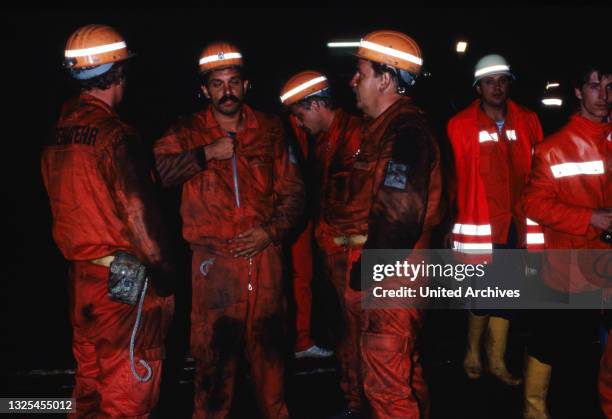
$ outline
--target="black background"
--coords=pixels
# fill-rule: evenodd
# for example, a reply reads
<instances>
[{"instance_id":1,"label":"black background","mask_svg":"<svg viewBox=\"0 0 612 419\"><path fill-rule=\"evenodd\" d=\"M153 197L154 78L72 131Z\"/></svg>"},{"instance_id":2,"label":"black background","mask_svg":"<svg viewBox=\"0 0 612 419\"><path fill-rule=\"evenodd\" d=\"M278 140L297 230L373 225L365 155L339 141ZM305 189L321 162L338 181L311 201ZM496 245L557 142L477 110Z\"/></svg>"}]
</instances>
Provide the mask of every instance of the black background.
<instances>
[{"instance_id":1,"label":"black background","mask_svg":"<svg viewBox=\"0 0 612 419\"><path fill-rule=\"evenodd\" d=\"M400 30L414 37L423 49L426 71L431 75L419 81L416 96L441 135L450 116L467 105L474 97L471 85L474 62L486 53L498 53L506 56L516 77L511 96L540 114L547 134L561 125L576 104L567 80L573 66L590 56L612 56L609 9L549 6L496 9L472 8L387 8L385 2L378 2L371 8L342 7L331 9L191 9L136 9L11 11L0 14L0 47L2 51L2 152L0 156L3 209L0 343L1 372L9 374L30 368L70 367L70 330L67 311L66 279L67 265L52 240L50 212L39 169L40 150L64 100L77 91L61 66L65 41L73 30L87 23L105 23L116 27L125 35L130 49L138 54L131 64L128 92L121 115L141 132L145 140L152 143L178 115L192 112L203 105L198 95L197 62L201 48L210 40L227 39L237 44L243 51L252 85L247 101L261 111L280 112L278 93L285 80L297 71L312 68L329 74L340 105L355 111L348 83L356 62L347 50L329 50L325 43L331 40L355 40L372 30L384 28ZM545 109L540 104L547 81L561 81L566 105L560 110ZM169 224L176 233L177 246L185 250L178 236L177 191L169 191L163 196ZM467 53L460 57L453 49L459 37L470 41ZM178 318L187 320L187 308L179 308ZM183 285L188 284L188 275L183 276Z\"/></svg>"}]
</instances>

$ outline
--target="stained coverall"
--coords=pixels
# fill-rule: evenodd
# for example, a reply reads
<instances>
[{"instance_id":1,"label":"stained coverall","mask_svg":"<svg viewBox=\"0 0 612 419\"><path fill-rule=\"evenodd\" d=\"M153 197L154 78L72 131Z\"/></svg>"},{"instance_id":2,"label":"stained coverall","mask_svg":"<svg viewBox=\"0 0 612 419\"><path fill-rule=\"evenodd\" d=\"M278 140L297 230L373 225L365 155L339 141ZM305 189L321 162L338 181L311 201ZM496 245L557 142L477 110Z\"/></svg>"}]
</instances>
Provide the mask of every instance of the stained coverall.
<instances>
[{"instance_id":1,"label":"stained coverall","mask_svg":"<svg viewBox=\"0 0 612 419\"><path fill-rule=\"evenodd\" d=\"M165 336L171 320L174 306L173 297L166 297L171 276L171 270L167 263L167 251L162 249L164 238L159 215L146 172L138 166L144 157L133 153L137 140L134 130L122 122L114 110L93 96L84 93L64 105L52 137L42 152L42 175L50 200L53 219L53 236L64 257L71 262L69 286L70 318L73 329L73 352L77 362L76 381L72 396L76 401L76 416L146 417L158 401ZM108 293L109 267L101 261L119 250L130 252L148 267L149 277L153 284L148 287L135 347L136 370L143 377L146 372L139 361L145 359L153 370L149 382L139 382L131 373L129 350L130 338L138 307L110 300Z\"/></svg>"},{"instance_id":2,"label":"stained coverall","mask_svg":"<svg viewBox=\"0 0 612 419\"><path fill-rule=\"evenodd\" d=\"M293 157L286 148L280 121L243 105L242 116L244 128L235 134L235 150L240 207L237 206L232 170L232 159L206 162L204 147L217 139L229 135L218 124L210 107L181 120L155 144L156 164L163 182L167 186L182 184L181 214L183 221L183 235L193 249L192 279L191 352L196 361L194 418L226 418L229 412L233 395L236 370L243 349L250 364L250 370L259 408L265 418L287 418L287 410L284 400L283 378L284 308L280 244L301 213L303 204L303 184ZM233 257L227 242L246 230L262 226L273 243L251 259Z\"/></svg>"},{"instance_id":3,"label":"stained coverall","mask_svg":"<svg viewBox=\"0 0 612 419\"><path fill-rule=\"evenodd\" d=\"M419 249L428 248L432 229L439 223L443 216L441 203L442 183L438 145L427 125L424 113L407 97L402 97L376 118L368 123L361 146L349 178L348 202L346 211L353 220L349 234L368 235L362 249ZM423 379L416 342L423 322L422 310L414 308L388 309L377 308L364 310L360 340L363 387L374 418L420 418L428 416L429 405L426 385ZM353 262L351 268L351 287L360 288L360 248L349 253L349 262Z\"/></svg>"},{"instance_id":4,"label":"stained coverall","mask_svg":"<svg viewBox=\"0 0 612 419\"><path fill-rule=\"evenodd\" d=\"M340 363L340 384L350 410L357 412L362 410L362 393L359 372L360 293L349 289L346 276L349 250L346 244L334 239L345 235L343 224L346 220L344 213L344 206L348 199L348 176L361 141L361 136L363 127L361 119L348 113L341 109L336 109L330 129L317 137L315 145L316 161L316 170L320 193L320 206L316 222L315 233L318 245L323 255L327 276L336 290L342 311L344 326L338 339L336 352Z\"/></svg>"}]
</instances>

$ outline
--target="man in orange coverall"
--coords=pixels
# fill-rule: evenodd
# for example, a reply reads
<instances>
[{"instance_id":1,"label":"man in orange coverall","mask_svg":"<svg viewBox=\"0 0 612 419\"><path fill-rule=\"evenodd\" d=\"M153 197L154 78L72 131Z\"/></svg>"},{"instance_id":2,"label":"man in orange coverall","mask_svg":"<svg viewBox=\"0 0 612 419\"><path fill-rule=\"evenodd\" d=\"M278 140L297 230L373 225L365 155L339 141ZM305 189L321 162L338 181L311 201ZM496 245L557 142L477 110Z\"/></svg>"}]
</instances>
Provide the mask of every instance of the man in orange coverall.
<instances>
[{"instance_id":1,"label":"man in orange coverall","mask_svg":"<svg viewBox=\"0 0 612 419\"><path fill-rule=\"evenodd\" d=\"M286 418L288 414L284 399L283 377L284 309L280 244L300 215L303 207L303 186L294 157L288 153L279 119L253 110L243 102L249 83L244 77L242 54L234 45L217 41L204 48L199 61L203 92L211 105L178 122L154 145L158 170L165 186L183 185L181 212L183 220L183 236L191 245L193 252L192 281L191 352L196 361L194 418L226 418L231 407L236 371L243 349L246 353L259 407L264 418Z\"/></svg>"},{"instance_id":2,"label":"man in orange coverall","mask_svg":"<svg viewBox=\"0 0 612 419\"><path fill-rule=\"evenodd\" d=\"M50 199L53 221L53 237L66 259L72 262L70 270L70 316L73 329L73 352L77 362L76 381L72 396L76 399L76 417L147 417L157 402L164 354L164 340L173 312L173 297L167 297L172 275L161 246L164 242L159 214L147 174L137 164L144 156L132 154L137 141L136 133L119 119L115 109L124 98L126 61L130 56L125 41L115 29L101 25L87 25L75 31L68 40L65 52L65 65L81 87L80 95L64 105L51 142L44 149L42 155L42 174ZM153 286L144 285L138 296L143 303L140 322L134 346L134 359L130 355L130 337L139 309L137 304L120 302L109 298L109 280L125 272L140 267L145 264ZM119 267L120 251L127 252L139 259Z\"/></svg>"},{"instance_id":3,"label":"man in orange coverall","mask_svg":"<svg viewBox=\"0 0 612 419\"><path fill-rule=\"evenodd\" d=\"M485 251L495 248L530 248L543 245L541 231L534 231L538 227L526 219L519 204L520 198L531 167L531 157L534 146L542 140L542 129L537 115L509 99L510 84L513 77L509 65L501 55L491 54L483 57L476 63L473 81L478 97L471 105L453 117L448 124L448 135L454 150L457 185L457 217L453 230L453 247L456 252L468 253L477 249ZM522 381L510 373L506 367L505 358L510 312L502 310L473 310L469 315L467 349L464 360L464 370L470 379L480 378L482 370L480 353L482 336L486 330L485 352L487 357L487 371L507 385L518 385Z\"/></svg>"},{"instance_id":4,"label":"man in orange coverall","mask_svg":"<svg viewBox=\"0 0 612 419\"><path fill-rule=\"evenodd\" d=\"M348 404L346 412L358 412L362 411L361 394L358 377L359 349L358 345L359 329L358 318L360 293L354 291L349 288L346 280L347 260L347 248L344 242L334 242L334 238L343 235L341 225L336 223L336 217L341 216L347 193L347 178L361 140L362 123L360 118L351 115L339 108L334 108L327 78L321 73L314 71L302 71L287 81L281 91L281 100L284 105L289 107L293 116L297 121L296 126L315 137L314 147L316 172L317 193L320 203L316 216L316 233L319 246L324 256L328 277L336 290L342 307L346 327L338 341L338 354L341 370L341 386Z\"/></svg>"},{"instance_id":5,"label":"man in orange coverall","mask_svg":"<svg viewBox=\"0 0 612 419\"><path fill-rule=\"evenodd\" d=\"M603 233L612 229L612 125L609 120L612 89L612 68L604 64L588 65L574 78L575 94L580 103L580 108L562 128L536 147L530 179L524 191L524 208L528 217L541 225L544 232L546 249L596 249L600 252L612 248L611 240L605 240ZM533 331L527 346L523 418L550 418L546 403L552 369L555 365L576 363L575 354L590 344L597 335L600 313L599 306L592 310L537 310L530 322ZM543 260L542 277L548 294L564 301L570 294L573 301L599 292L602 281L598 282L596 272L584 268L575 257L548 252ZM600 378L600 393L606 414L610 417L611 384L610 353L608 348L602 360Z\"/></svg>"},{"instance_id":6,"label":"man in orange coverall","mask_svg":"<svg viewBox=\"0 0 612 419\"><path fill-rule=\"evenodd\" d=\"M298 223L297 236L291 244L293 292L296 314L295 322L296 338L294 349L294 355L296 359L307 358L325 358L333 355L333 351L325 349L315 344L311 336L312 296L311 284L313 279L314 271L313 240L313 219L317 209L318 192L312 182L305 184L305 199L307 203L302 216L302 221ZM289 115L289 122L297 144L302 155L302 177L306 179L312 176L312 152L308 133L298 127L299 122L295 116Z\"/></svg>"},{"instance_id":7,"label":"man in orange coverall","mask_svg":"<svg viewBox=\"0 0 612 419\"><path fill-rule=\"evenodd\" d=\"M432 230L443 217L441 206L442 182L438 145L429 128L424 113L414 105L409 95L416 78L420 73L423 61L420 48L414 40L403 33L384 30L370 33L362 39L356 54L358 58L357 70L350 83L356 94L357 106L371 119L366 126L362 143L349 177L348 201L345 210L351 217L352 227L346 230L345 239L349 246L349 260L352 264L350 275L350 287L361 289L360 243L363 249L417 249L428 248ZM417 338L422 325L422 310L415 308L403 308L393 309L378 308L364 310L360 345L363 388L374 418L422 418L428 416L428 397L416 347Z\"/></svg>"}]
</instances>

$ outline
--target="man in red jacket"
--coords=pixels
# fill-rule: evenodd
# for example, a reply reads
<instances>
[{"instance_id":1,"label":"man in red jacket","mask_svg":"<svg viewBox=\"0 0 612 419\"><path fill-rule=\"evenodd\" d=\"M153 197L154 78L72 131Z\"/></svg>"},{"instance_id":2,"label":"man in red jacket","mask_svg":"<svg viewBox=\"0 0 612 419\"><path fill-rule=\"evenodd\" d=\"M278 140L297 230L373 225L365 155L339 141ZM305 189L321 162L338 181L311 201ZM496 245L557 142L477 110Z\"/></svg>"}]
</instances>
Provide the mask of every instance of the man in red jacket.
<instances>
[{"instance_id":1,"label":"man in red jacket","mask_svg":"<svg viewBox=\"0 0 612 419\"><path fill-rule=\"evenodd\" d=\"M475 66L474 83L478 97L470 106L453 117L448 124L448 135L454 150L457 187L457 219L453 229L453 249L461 253L489 251L493 248L517 248L541 244L541 237L529 230L537 228L526 220L519 203L522 191L528 177L533 147L542 140L542 129L537 115L509 99L509 90L512 78L509 65L504 58L498 55L487 55L479 60ZM467 349L464 361L464 370L469 378L475 379L481 376L480 345L483 333L487 330L486 351L489 372L506 384L517 385L521 381L509 373L504 359L509 325L508 311L473 310L469 315Z\"/></svg>"},{"instance_id":2,"label":"man in red jacket","mask_svg":"<svg viewBox=\"0 0 612 419\"><path fill-rule=\"evenodd\" d=\"M602 409L607 419L612 419L612 329L610 329L608 335L605 350L601 362L598 384ZM608 90L607 101L611 109L611 113L608 117L608 122L612 122L612 93ZM605 298L610 298L609 291ZM612 229L609 230L611 236L612 234ZM609 316L610 312L608 311L607 315Z\"/></svg>"},{"instance_id":3,"label":"man in red jacket","mask_svg":"<svg viewBox=\"0 0 612 419\"><path fill-rule=\"evenodd\" d=\"M70 260L70 317L73 330L73 352L77 362L76 381L72 396L76 399L76 417L148 417L158 400L165 337L173 312L173 297L166 297L172 276L162 245L164 241L160 218L147 172L142 170L138 163L144 156L133 153L139 139L133 129L122 122L115 110L124 97L126 61L130 56L125 41L115 29L101 25L87 25L74 32L68 40L65 52L65 65L81 87L81 94L64 105L52 139L42 152L42 175L50 200L53 219L53 237L66 259ZM108 286L118 279L134 297L123 300L124 295L114 293ZM123 271L129 271L143 288L128 287L121 276ZM135 342L129 339L139 311L141 316ZM136 274L142 268L145 264L151 285ZM136 298L144 305L140 310ZM134 357L129 354L132 346Z\"/></svg>"},{"instance_id":4,"label":"man in red jacket","mask_svg":"<svg viewBox=\"0 0 612 419\"><path fill-rule=\"evenodd\" d=\"M283 373L284 315L281 252L280 244L301 214L303 205L303 184L293 157L288 153L279 119L253 110L243 102L249 82L244 78L242 54L234 45L218 41L204 48L199 61L203 92L211 105L178 122L154 145L158 170L165 185L183 185L182 200L183 235L193 249L192 281L191 352L196 361L194 418L224 418L228 416L232 401L236 371L243 351L247 357L259 407L264 418L286 418L288 414L284 399Z\"/></svg>"},{"instance_id":5,"label":"man in red jacket","mask_svg":"<svg viewBox=\"0 0 612 419\"><path fill-rule=\"evenodd\" d=\"M536 147L530 179L524 191L524 208L527 216L542 225L547 249L612 249L612 245L602 240L602 232L612 230L612 126L609 121L610 105L609 97L612 93L612 69L601 66L590 66L583 71L575 82L575 93L580 102L580 108L567 124ZM546 401L552 366L560 361L575 362L570 356L594 338L599 320L599 310L540 310L531 323L534 329L532 338L527 345L528 357L525 372L524 418L549 418ZM591 276L577 267L578 263L570 257L560 257L548 252L543 262L542 278L550 293L578 298L598 290ZM610 380L609 360L607 355L602 362L601 392L605 410L609 411L610 394L604 387Z\"/></svg>"},{"instance_id":6,"label":"man in red jacket","mask_svg":"<svg viewBox=\"0 0 612 419\"><path fill-rule=\"evenodd\" d=\"M333 106L328 81L324 75L315 71L303 71L292 77L284 86L281 92L281 100L291 111L297 122L296 126L314 137L316 197L320 202L315 214L316 234L318 244L323 254L328 277L336 290L342 309L346 328L337 342L341 373L341 386L346 398L349 411L358 412L362 410L361 395L358 376L359 302L359 293L351 290L346 281L347 257L348 252L345 242L334 242L334 238L343 236L341 226L336 223L337 217L342 215L347 194L347 178L361 141L362 125L361 119Z\"/></svg>"},{"instance_id":7,"label":"man in red jacket","mask_svg":"<svg viewBox=\"0 0 612 419\"><path fill-rule=\"evenodd\" d=\"M358 107L370 118L365 128L362 142L349 175L347 199L344 212L345 235L337 239L348 246L350 287L361 290L361 249L425 249L429 247L432 231L443 217L441 206L442 180L438 145L429 128L423 111L413 104L410 93L423 64L421 51L417 43L405 34L393 31L381 30L366 35L361 41L356 54L358 59L356 72L351 81ZM360 347L363 388L374 418L427 418L429 405L426 385L423 379L416 342L423 320L422 310L415 308L373 308L362 311Z\"/></svg>"}]
</instances>

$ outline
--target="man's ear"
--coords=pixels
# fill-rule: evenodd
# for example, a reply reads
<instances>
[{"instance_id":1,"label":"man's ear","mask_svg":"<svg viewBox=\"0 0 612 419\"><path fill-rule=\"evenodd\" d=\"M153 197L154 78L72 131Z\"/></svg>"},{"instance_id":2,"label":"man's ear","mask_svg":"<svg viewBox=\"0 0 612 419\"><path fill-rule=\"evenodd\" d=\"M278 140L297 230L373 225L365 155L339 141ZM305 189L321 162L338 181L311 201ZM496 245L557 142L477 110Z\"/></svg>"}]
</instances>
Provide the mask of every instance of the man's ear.
<instances>
[{"instance_id":1,"label":"man's ear","mask_svg":"<svg viewBox=\"0 0 612 419\"><path fill-rule=\"evenodd\" d=\"M250 88L250 84L249 80L244 80L243 83L243 89L245 93L248 92L249 88Z\"/></svg>"},{"instance_id":2,"label":"man's ear","mask_svg":"<svg viewBox=\"0 0 612 419\"><path fill-rule=\"evenodd\" d=\"M204 95L207 99L210 99L210 95L208 90L206 86L203 83L201 86L201 89Z\"/></svg>"},{"instance_id":3,"label":"man's ear","mask_svg":"<svg viewBox=\"0 0 612 419\"><path fill-rule=\"evenodd\" d=\"M575 96L580 100L582 100L582 94L581 89L576 88L574 89L575 93Z\"/></svg>"},{"instance_id":4,"label":"man's ear","mask_svg":"<svg viewBox=\"0 0 612 419\"><path fill-rule=\"evenodd\" d=\"M482 95L482 91L479 83L477 83L475 87L476 87L476 91L478 95Z\"/></svg>"},{"instance_id":5,"label":"man's ear","mask_svg":"<svg viewBox=\"0 0 612 419\"><path fill-rule=\"evenodd\" d=\"M387 90L393 83L393 81L390 73L388 72L383 72L380 77L379 80L378 88L380 92L383 92Z\"/></svg>"}]
</instances>

